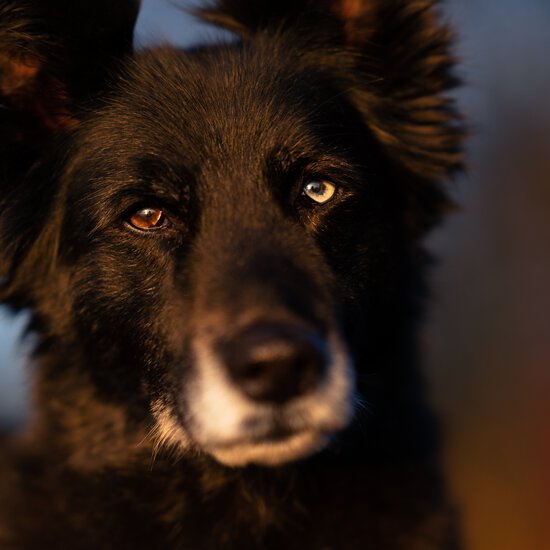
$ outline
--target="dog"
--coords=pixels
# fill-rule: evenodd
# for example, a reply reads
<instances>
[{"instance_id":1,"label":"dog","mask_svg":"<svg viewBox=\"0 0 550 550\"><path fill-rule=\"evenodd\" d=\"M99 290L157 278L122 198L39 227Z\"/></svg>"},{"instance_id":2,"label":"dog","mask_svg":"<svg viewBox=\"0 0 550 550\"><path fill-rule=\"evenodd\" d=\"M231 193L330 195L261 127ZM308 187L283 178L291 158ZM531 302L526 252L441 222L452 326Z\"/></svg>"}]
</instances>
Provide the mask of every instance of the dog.
<instances>
[{"instance_id":1,"label":"dog","mask_svg":"<svg viewBox=\"0 0 550 550\"><path fill-rule=\"evenodd\" d=\"M134 52L131 40L139 6L136 1L1 0L0 4L1 300L15 311L28 310L35 347L30 361L33 407L28 427L5 442L0 460L0 547L8 549L396 549L417 550L457 548L457 518L438 467L438 427L426 401L418 363L418 330L426 294L424 279L429 260L420 240L449 207L443 182L462 167L462 122L448 91L455 85L450 29L441 22L434 0L219 0L195 11L202 20L232 32L235 38L183 51L167 46Z\"/></svg>"}]
</instances>

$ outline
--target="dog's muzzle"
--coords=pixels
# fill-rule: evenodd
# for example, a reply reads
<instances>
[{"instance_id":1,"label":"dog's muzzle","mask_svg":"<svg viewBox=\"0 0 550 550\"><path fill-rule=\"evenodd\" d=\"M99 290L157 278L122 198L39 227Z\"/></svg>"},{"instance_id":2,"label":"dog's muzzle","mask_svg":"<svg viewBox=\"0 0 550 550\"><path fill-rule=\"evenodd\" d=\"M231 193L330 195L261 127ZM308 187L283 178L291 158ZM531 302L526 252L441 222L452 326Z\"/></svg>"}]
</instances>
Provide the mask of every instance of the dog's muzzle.
<instances>
[{"instance_id":1,"label":"dog's muzzle","mask_svg":"<svg viewBox=\"0 0 550 550\"><path fill-rule=\"evenodd\" d=\"M186 403L188 426L191 438L204 450L226 465L241 466L251 463L274 466L302 458L324 448L335 433L345 428L352 418L354 385L353 371L348 353L338 333L332 329L326 338L311 327L293 323L275 322L256 322L242 329L230 338L210 339L199 334L194 340L194 376L186 388Z\"/></svg>"}]
</instances>

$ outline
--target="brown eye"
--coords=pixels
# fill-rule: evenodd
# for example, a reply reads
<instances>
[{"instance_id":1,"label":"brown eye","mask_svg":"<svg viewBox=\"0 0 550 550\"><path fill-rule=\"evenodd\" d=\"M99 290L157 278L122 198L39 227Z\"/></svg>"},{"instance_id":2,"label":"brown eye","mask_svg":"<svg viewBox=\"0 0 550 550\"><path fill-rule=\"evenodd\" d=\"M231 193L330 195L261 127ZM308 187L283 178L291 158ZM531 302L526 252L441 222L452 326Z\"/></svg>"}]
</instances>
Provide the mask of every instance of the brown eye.
<instances>
[{"instance_id":1,"label":"brown eye","mask_svg":"<svg viewBox=\"0 0 550 550\"><path fill-rule=\"evenodd\" d=\"M142 208L133 214L129 219L129 223L135 228L144 231L159 229L167 225L167 219L164 213L161 209L153 208Z\"/></svg>"}]
</instances>

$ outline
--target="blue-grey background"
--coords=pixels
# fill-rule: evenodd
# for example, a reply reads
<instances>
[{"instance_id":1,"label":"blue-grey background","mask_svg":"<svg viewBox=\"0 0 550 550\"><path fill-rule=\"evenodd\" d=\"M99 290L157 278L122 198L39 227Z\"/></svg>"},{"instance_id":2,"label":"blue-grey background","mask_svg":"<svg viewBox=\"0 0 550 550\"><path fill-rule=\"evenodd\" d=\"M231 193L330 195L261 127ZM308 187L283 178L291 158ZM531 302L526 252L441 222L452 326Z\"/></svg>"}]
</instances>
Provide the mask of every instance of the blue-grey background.
<instances>
[{"instance_id":1,"label":"blue-grey background","mask_svg":"<svg viewBox=\"0 0 550 550\"><path fill-rule=\"evenodd\" d=\"M442 4L447 18L457 27L457 50L466 86L456 94L474 131L469 148L468 173L449 187L463 208L428 240L441 262L432 280L435 297L424 339L426 346L426 373L434 405L440 413L445 441L444 459L454 493L463 513L467 546L473 550L535 550L548 548L550 537L550 390L550 90L550 0L448 0ZM25 317L9 318L0 310L0 424L10 425L24 417L24 376L17 341ZM136 40L141 45L162 41L185 44L219 36L214 30L198 25L165 0L144 0Z\"/></svg>"}]
</instances>

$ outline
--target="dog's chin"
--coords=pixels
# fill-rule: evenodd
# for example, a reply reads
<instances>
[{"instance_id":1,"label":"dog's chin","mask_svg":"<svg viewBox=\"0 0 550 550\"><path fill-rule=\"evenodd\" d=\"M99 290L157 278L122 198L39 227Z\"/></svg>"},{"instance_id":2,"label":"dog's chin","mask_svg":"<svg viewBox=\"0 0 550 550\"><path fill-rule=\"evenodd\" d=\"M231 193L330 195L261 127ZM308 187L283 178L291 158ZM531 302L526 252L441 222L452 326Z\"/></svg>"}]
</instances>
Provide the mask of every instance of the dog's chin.
<instances>
[{"instance_id":1,"label":"dog's chin","mask_svg":"<svg viewBox=\"0 0 550 550\"><path fill-rule=\"evenodd\" d=\"M242 467L250 465L273 467L279 466L305 458L323 449L330 442L330 434L313 430L306 430L289 434L284 437L268 438L251 441L243 441L227 444L222 444L206 446L205 450L219 462L224 465L232 467Z\"/></svg>"}]
</instances>

